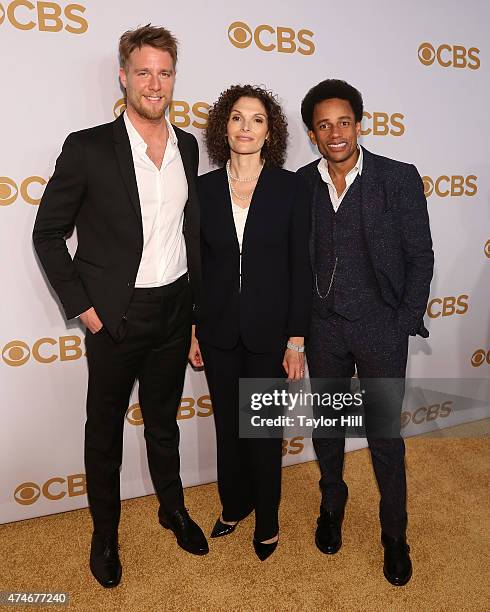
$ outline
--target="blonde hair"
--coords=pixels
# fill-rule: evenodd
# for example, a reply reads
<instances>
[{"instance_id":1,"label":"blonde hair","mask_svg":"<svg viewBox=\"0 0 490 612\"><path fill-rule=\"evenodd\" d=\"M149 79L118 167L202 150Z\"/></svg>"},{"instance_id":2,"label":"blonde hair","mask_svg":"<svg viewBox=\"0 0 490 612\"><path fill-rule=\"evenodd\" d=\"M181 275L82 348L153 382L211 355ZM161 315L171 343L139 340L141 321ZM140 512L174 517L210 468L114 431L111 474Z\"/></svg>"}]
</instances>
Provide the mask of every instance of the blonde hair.
<instances>
[{"instance_id":1,"label":"blonde hair","mask_svg":"<svg viewBox=\"0 0 490 612\"><path fill-rule=\"evenodd\" d=\"M119 43L119 57L120 67L125 69L130 55L136 48L140 49L145 45L168 52L172 58L175 69L177 61L177 50L178 42L176 38L172 35L170 31L162 27L158 27L148 24L133 30L127 30L121 37Z\"/></svg>"}]
</instances>

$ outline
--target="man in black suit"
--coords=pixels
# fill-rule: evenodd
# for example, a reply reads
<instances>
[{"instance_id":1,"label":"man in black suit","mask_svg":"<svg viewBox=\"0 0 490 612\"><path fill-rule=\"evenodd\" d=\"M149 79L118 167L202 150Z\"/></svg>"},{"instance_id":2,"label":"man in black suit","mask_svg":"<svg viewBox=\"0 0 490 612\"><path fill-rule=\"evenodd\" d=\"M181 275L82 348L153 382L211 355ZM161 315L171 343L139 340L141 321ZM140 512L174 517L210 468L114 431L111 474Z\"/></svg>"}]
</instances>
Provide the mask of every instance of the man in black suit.
<instances>
[{"instance_id":1,"label":"man in black suit","mask_svg":"<svg viewBox=\"0 0 490 612\"><path fill-rule=\"evenodd\" d=\"M159 519L162 526L172 529L180 546L195 555L208 553L206 538L185 510L180 471L176 414L182 392L190 340L193 305L197 305L200 282L199 214L195 183L198 166L198 148L195 138L170 124L164 114L172 98L178 43L168 30L149 25L124 33L120 40L120 80L126 91L127 109L116 121L68 135L53 175L44 192L33 232L34 245L48 278L59 297L68 319L78 316L86 328L86 345L89 374L85 436L85 458L88 497L94 525L90 559L91 571L103 587L115 587L121 579L117 532L120 515L120 474L124 419L134 381L139 380L139 399L145 426L145 436L150 472L160 504ZM64 237L76 227L79 246L72 261Z\"/></svg>"},{"instance_id":2,"label":"man in black suit","mask_svg":"<svg viewBox=\"0 0 490 612\"><path fill-rule=\"evenodd\" d=\"M433 254L426 200L421 179L414 166L373 154L358 144L363 113L362 95L346 82L332 79L321 82L310 90L302 102L301 111L310 138L323 157L298 170L309 184L312 208L312 232L310 250L314 273L313 312L307 354L310 377L329 379L334 390L347 392L356 369L365 393L364 402L366 431L374 469L380 492L380 517L384 550L384 575L394 585L405 585L411 577L412 569L406 537L407 514L406 509L405 446L400 434L399 418L401 413L409 336L418 334L427 338L428 333L423 324L433 269ZM320 463L322 500L316 535L316 545L325 554L335 554L341 547L341 528L348 489L343 479L344 446L345 430L339 429L334 436L314 436L314 447ZM389 437L374 430L382 419L389 420L385 412L395 413L395 435Z\"/></svg>"}]
</instances>

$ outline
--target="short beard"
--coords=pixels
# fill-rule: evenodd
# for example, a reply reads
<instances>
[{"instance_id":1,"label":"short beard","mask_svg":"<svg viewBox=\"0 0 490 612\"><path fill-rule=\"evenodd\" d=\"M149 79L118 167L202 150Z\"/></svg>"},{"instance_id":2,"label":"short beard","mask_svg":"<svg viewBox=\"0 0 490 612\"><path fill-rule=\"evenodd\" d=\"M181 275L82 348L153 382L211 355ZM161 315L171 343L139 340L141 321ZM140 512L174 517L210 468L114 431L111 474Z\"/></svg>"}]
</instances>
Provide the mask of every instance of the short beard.
<instances>
[{"instance_id":1,"label":"short beard","mask_svg":"<svg viewBox=\"0 0 490 612\"><path fill-rule=\"evenodd\" d=\"M139 98L134 99L130 96L127 100L131 102L131 106L135 112L143 118L152 121L157 121L163 119L168 105L163 104L163 106L157 108L151 109L147 108L141 103Z\"/></svg>"}]
</instances>

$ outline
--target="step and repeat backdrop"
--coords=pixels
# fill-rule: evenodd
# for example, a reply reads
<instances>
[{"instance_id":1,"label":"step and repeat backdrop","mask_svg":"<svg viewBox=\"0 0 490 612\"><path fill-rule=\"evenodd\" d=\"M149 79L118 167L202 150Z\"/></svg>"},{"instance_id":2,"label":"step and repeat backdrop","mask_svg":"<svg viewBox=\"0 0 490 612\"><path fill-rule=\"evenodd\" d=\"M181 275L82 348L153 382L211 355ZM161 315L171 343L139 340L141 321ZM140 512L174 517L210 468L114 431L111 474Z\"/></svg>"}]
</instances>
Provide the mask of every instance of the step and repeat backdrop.
<instances>
[{"instance_id":1,"label":"step and repeat backdrop","mask_svg":"<svg viewBox=\"0 0 490 612\"><path fill-rule=\"evenodd\" d=\"M115 119L125 108L118 80L117 43L122 32L149 22L169 28L180 41L175 92L169 115L171 122L195 134L201 146L200 172L211 169L201 140L209 107L224 88L236 83L262 84L277 93L289 118L290 144L286 167L293 170L315 158L299 114L300 102L309 88L324 78L343 78L358 88L365 98L361 143L371 151L415 164L424 180L434 243L436 265L426 317L430 339L411 338L408 376L424 380L406 402L401 424L410 435L488 416L483 390L490 373L489 293L490 281L490 134L488 112L490 99L489 4L480 0L457 1L353 0L349 3L280 1L232 3L222 0L169 4L148 0L128 4L112 0L51 1L0 0L0 53L2 70L0 188L0 243L2 291L0 326L0 522L8 522L87 506L83 460L83 436L87 374L83 331L75 321L67 323L33 253L31 232L39 201L67 133ZM215 480L215 444L212 408L204 374L189 369L178 416L181 433L182 478L186 486ZM152 493L136 386L128 407L122 473L122 496L126 498ZM284 465L314 458L310 440L297 437L283 441ZM441 380L464 381L465 393L456 385L447 390ZM348 440L347 451L365 445L365 440ZM72 252L76 245L75 235L69 241Z\"/></svg>"}]
</instances>

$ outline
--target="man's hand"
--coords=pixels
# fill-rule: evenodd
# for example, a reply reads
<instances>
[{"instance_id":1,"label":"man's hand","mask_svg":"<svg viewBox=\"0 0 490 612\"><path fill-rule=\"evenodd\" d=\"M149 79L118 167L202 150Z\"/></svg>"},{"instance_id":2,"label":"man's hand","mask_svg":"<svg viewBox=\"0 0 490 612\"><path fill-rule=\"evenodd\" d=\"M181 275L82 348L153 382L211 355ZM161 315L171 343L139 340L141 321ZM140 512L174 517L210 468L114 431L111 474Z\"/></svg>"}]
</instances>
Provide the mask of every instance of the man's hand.
<instances>
[{"instance_id":1,"label":"man's hand","mask_svg":"<svg viewBox=\"0 0 490 612\"><path fill-rule=\"evenodd\" d=\"M95 334L101 330L103 326L103 324L99 318L94 308L92 307L87 310L79 315L81 321L92 334Z\"/></svg>"}]
</instances>

